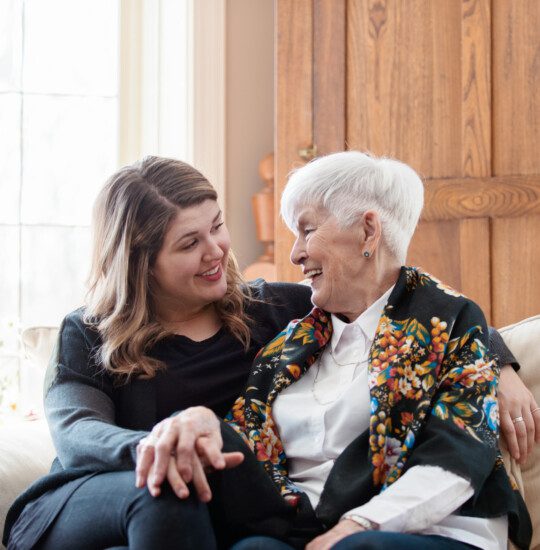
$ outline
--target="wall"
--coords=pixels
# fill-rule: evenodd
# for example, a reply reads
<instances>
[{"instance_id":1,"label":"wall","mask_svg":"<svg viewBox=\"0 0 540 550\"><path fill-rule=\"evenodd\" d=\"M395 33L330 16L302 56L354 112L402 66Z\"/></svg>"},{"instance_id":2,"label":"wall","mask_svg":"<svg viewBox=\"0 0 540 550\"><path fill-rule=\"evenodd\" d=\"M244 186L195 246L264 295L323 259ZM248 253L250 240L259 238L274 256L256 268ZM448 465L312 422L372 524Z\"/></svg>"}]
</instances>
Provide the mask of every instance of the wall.
<instances>
[{"instance_id":1,"label":"wall","mask_svg":"<svg viewBox=\"0 0 540 550\"><path fill-rule=\"evenodd\" d=\"M227 0L226 27L226 217L235 251L242 268L255 260L262 251L262 247L256 238L251 205L251 196L264 187L258 173L258 164L261 158L273 150L273 22L273 0Z\"/></svg>"}]
</instances>

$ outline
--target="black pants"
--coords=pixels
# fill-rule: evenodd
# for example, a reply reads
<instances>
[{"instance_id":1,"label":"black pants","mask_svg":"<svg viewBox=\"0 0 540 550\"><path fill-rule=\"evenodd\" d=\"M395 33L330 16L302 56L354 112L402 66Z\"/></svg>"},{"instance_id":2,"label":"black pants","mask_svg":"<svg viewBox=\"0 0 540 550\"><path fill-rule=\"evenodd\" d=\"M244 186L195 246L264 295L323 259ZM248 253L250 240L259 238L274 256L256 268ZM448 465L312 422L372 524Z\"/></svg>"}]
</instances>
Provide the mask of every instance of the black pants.
<instances>
[{"instance_id":1,"label":"black pants","mask_svg":"<svg viewBox=\"0 0 540 550\"><path fill-rule=\"evenodd\" d=\"M135 472L124 471L99 474L90 478L75 490L39 543L38 548L45 550L60 550L64 549L93 550L119 546L129 546L132 550L156 548L163 549L215 549L217 545L207 506L191 496L186 500L180 501L167 484L163 485L162 494L156 498L152 497L146 489L135 488Z\"/></svg>"}]
</instances>

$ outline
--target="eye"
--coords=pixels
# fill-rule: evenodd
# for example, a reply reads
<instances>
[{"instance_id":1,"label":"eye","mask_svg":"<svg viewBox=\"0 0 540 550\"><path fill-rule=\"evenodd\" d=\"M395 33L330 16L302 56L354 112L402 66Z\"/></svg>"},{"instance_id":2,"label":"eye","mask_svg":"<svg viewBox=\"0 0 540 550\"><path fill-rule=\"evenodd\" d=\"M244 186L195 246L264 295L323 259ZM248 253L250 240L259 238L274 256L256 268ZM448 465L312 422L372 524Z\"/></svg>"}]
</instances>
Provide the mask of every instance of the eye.
<instances>
[{"instance_id":1,"label":"eye","mask_svg":"<svg viewBox=\"0 0 540 550\"><path fill-rule=\"evenodd\" d=\"M221 222L217 224L212 228L212 232L217 232L224 224L223 220L222 222Z\"/></svg>"},{"instance_id":2,"label":"eye","mask_svg":"<svg viewBox=\"0 0 540 550\"><path fill-rule=\"evenodd\" d=\"M313 227L305 227L303 230L304 235L307 236L314 231L315 231L315 228Z\"/></svg>"},{"instance_id":3,"label":"eye","mask_svg":"<svg viewBox=\"0 0 540 550\"><path fill-rule=\"evenodd\" d=\"M182 250L189 250L195 247L198 241L195 238L194 240L190 242L186 245L182 247Z\"/></svg>"}]
</instances>

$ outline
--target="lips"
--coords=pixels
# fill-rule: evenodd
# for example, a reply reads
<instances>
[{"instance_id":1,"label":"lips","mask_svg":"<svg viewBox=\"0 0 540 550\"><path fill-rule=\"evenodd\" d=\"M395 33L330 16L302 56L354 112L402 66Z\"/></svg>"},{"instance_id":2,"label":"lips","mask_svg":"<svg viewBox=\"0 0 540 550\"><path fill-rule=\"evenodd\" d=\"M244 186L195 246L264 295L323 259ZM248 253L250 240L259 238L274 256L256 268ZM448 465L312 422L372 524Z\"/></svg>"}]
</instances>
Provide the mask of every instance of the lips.
<instances>
[{"instance_id":1,"label":"lips","mask_svg":"<svg viewBox=\"0 0 540 550\"><path fill-rule=\"evenodd\" d=\"M307 278L313 280L322 274L322 269L309 269L304 271L304 276Z\"/></svg>"},{"instance_id":2,"label":"lips","mask_svg":"<svg viewBox=\"0 0 540 550\"><path fill-rule=\"evenodd\" d=\"M222 278L223 272L221 264L219 264L212 268L202 273L197 275L199 277L205 280L210 282L217 281Z\"/></svg>"}]
</instances>

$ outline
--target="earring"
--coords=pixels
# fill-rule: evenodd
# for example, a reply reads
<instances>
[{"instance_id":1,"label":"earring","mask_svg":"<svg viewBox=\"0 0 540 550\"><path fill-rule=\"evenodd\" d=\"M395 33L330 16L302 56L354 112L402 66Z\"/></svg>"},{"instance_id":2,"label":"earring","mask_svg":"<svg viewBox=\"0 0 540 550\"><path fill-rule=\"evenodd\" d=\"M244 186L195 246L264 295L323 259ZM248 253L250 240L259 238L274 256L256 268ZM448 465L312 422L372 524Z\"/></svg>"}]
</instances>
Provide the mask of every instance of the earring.
<instances>
[{"instance_id":1,"label":"earring","mask_svg":"<svg viewBox=\"0 0 540 550\"><path fill-rule=\"evenodd\" d=\"M370 255L371 254L367 251L366 250L363 254L365 258L368 258Z\"/></svg>"}]
</instances>

